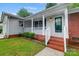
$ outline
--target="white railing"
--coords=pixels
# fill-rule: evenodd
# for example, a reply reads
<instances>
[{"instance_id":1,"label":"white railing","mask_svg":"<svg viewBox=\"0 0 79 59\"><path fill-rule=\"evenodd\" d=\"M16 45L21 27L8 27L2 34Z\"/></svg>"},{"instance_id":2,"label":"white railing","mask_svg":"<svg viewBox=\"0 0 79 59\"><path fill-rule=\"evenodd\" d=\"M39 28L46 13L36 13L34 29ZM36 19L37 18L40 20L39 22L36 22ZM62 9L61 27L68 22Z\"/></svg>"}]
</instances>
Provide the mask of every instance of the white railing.
<instances>
[{"instance_id":1,"label":"white railing","mask_svg":"<svg viewBox=\"0 0 79 59\"><path fill-rule=\"evenodd\" d=\"M46 46L49 40L51 35L50 34L50 28L46 28L45 33L45 44Z\"/></svg>"},{"instance_id":2,"label":"white railing","mask_svg":"<svg viewBox=\"0 0 79 59\"><path fill-rule=\"evenodd\" d=\"M42 27L33 27L33 32L37 34L42 34Z\"/></svg>"},{"instance_id":3,"label":"white railing","mask_svg":"<svg viewBox=\"0 0 79 59\"><path fill-rule=\"evenodd\" d=\"M33 27L33 30L42 30L42 27Z\"/></svg>"},{"instance_id":4,"label":"white railing","mask_svg":"<svg viewBox=\"0 0 79 59\"><path fill-rule=\"evenodd\" d=\"M42 27L33 27L33 32L37 34L42 34ZM24 32L31 32L32 31L31 27L26 27L25 29L24 27Z\"/></svg>"}]
</instances>

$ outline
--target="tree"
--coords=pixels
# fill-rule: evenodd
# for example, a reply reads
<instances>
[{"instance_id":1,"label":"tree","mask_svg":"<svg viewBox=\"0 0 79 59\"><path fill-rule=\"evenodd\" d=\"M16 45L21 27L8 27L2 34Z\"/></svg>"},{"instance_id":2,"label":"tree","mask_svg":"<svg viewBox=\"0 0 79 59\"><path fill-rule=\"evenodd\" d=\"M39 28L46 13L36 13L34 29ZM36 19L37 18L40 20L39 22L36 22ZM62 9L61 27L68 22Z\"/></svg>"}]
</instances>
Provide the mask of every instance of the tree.
<instances>
[{"instance_id":1,"label":"tree","mask_svg":"<svg viewBox=\"0 0 79 59\"><path fill-rule=\"evenodd\" d=\"M27 9L23 8L19 10L17 14L18 15L22 17L25 17L31 15L33 13L28 12Z\"/></svg>"},{"instance_id":2,"label":"tree","mask_svg":"<svg viewBox=\"0 0 79 59\"><path fill-rule=\"evenodd\" d=\"M56 5L56 3L47 3L46 6L46 10L48 8Z\"/></svg>"},{"instance_id":3,"label":"tree","mask_svg":"<svg viewBox=\"0 0 79 59\"><path fill-rule=\"evenodd\" d=\"M71 3L69 6L69 8L75 8L79 7L79 3Z\"/></svg>"}]
</instances>

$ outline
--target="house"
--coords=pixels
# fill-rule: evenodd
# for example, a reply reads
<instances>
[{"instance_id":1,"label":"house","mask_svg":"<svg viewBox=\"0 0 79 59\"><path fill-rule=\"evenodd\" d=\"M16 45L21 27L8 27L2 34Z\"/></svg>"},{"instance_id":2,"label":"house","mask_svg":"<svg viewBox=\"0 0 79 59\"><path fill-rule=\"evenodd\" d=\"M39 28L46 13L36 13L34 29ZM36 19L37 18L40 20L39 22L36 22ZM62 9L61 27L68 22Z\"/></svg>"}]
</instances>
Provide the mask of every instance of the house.
<instances>
[{"instance_id":1,"label":"house","mask_svg":"<svg viewBox=\"0 0 79 59\"><path fill-rule=\"evenodd\" d=\"M52 48L55 49L66 52L67 48L66 47L68 43L72 43L73 39L72 41L72 38L79 38L79 28L78 30L79 22L78 24L79 20L78 21L79 17L79 8L72 9L68 9L69 4L59 4L55 6L54 6L40 12L30 16L24 18L14 15L7 13L2 13L1 20L1 24L3 25L1 25L3 30L1 34L3 38L4 37L13 37L18 36L18 34L25 32L34 32L36 34L35 37L36 39L41 41L45 41L45 43L47 46Z\"/></svg>"},{"instance_id":2,"label":"house","mask_svg":"<svg viewBox=\"0 0 79 59\"><path fill-rule=\"evenodd\" d=\"M23 30L22 23L24 19L24 18L17 16L7 13L3 12L1 18L1 22L3 29L2 27L3 30L1 34L3 36L1 38L5 37L9 37L16 36L21 33L23 33Z\"/></svg>"}]
</instances>

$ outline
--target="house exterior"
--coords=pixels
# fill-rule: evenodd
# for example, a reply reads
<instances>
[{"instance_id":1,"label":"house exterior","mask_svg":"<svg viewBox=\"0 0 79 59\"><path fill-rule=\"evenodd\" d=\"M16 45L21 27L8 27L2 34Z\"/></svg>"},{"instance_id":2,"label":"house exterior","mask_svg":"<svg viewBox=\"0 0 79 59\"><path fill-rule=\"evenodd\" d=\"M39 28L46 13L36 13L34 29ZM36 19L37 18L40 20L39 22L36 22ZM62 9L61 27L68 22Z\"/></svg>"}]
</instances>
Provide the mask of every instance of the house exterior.
<instances>
[{"instance_id":1,"label":"house exterior","mask_svg":"<svg viewBox=\"0 0 79 59\"><path fill-rule=\"evenodd\" d=\"M79 29L78 31L79 22L78 24L79 19L78 21L79 17L79 8L74 9L70 9L66 8L70 5L68 4L59 4L55 6L47 9L45 10L30 16L24 18L17 16L7 13L2 13L1 20L2 24L1 22L2 25L0 26L3 26L2 36L5 37L14 37L21 33L26 32L33 32L37 35L35 35L35 39L39 40L40 41L45 41L45 45L46 45L51 48L66 52L67 50L67 44L73 43L71 41L72 37L74 37L79 38Z\"/></svg>"},{"instance_id":2,"label":"house exterior","mask_svg":"<svg viewBox=\"0 0 79 59\"><path fill-rule=\"evenodd\" d=\"M18 23L22 23L24 19L20 17L7 13L2 13L1 19L1 23L3 27L3 30L1 34L4 36L2 37L9 37L16 36L21 33L23 33L23 26L22 28L21 24Z\"/></svg>"}]
</instances>

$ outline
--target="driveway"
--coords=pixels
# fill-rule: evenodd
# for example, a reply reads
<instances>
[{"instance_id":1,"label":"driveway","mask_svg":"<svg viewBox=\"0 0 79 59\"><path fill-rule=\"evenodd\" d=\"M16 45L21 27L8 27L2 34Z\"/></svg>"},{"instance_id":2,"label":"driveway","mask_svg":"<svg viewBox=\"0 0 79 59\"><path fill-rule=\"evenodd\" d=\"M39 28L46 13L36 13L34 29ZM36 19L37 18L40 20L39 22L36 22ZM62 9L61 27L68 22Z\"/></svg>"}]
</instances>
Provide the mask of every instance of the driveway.
<instances>
[{"instance_id":1,"label":"driveway","mask_svg":"<svg viewBox=\"0 0 79 59\"><path fill-rule=\"evenodd\" d=\"M45 48L37 54L34 56L64 56L64 53L50 48L48 47Z\"/></svg>"}]
</instances>

